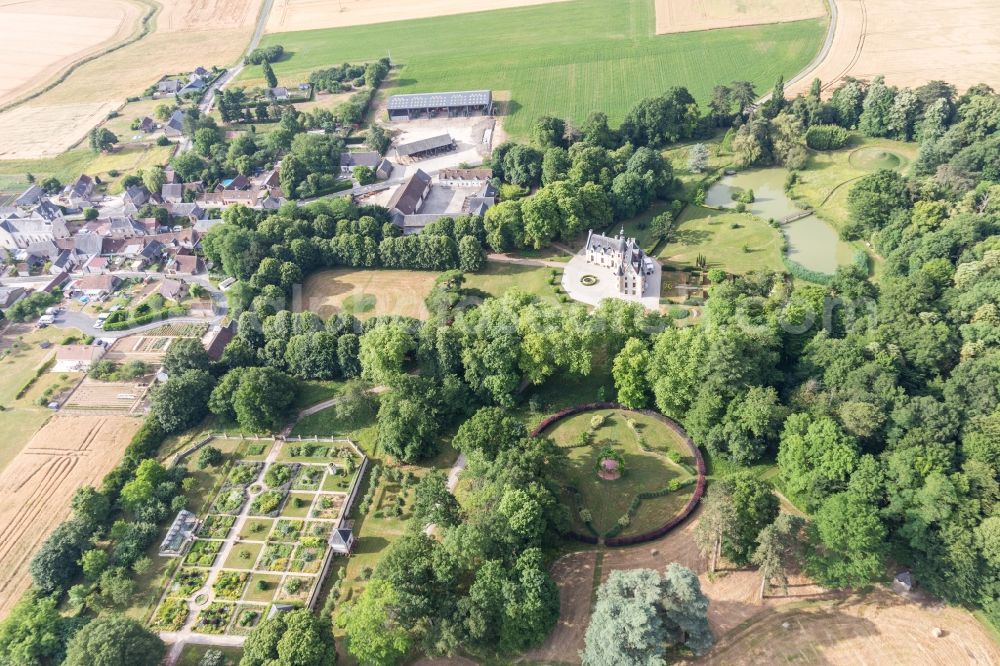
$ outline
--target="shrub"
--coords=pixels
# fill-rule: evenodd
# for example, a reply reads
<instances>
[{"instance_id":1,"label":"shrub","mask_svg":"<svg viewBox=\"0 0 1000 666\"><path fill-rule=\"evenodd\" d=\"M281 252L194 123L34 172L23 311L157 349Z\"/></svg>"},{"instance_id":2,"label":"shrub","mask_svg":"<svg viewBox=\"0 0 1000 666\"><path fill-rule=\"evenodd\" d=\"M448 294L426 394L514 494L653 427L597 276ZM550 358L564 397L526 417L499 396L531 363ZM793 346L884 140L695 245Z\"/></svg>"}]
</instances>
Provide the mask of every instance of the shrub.
<instances>
[{"instance_id":1,"label":"shrub","mask_svg":"<svg viewBox=\"0 0 1000 666\"><path fill-rule=\"evenodd\" d=\"M606 420L606 416L602 414L595 414L590 421L590 427L591 431L595 431L603 426Z\"/></svg>"},{"instance_id":2,"label":"shrub","mask_svg":"<svg viewBox=\"0 0 1000 666\"><path fill-rule=\"evenodd\" d=\"M807 146L812 149L817 150L835 150L845 146L850 137L849 131L837 125L813 125L808 130L805 137Z\"/></svg>"}]
</instances>

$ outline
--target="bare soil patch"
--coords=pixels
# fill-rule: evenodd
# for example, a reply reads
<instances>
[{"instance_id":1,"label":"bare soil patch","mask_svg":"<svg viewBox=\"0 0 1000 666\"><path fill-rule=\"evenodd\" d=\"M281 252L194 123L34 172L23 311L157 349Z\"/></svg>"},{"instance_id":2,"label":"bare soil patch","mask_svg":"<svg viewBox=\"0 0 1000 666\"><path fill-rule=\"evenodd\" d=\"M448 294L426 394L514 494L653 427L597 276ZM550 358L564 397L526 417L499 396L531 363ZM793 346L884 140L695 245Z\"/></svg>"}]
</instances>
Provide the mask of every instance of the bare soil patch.
<instances>
[{"instance_id":1,"label":"bare soil patch","mask_svg":"<svg viewBox=\"0 0 1000 666\"><path fill-rule=\"evenodd\" d=\"M656 0L656 34L666 34L797 21L825 16L827 12L823 0Z\"/></svg>"},{"instance_id":2,"label":"bare soil patch","mask_svg":"<svg viewBox=\"0 0 1000 666\"><path fill-rule=\"evenodd\" d=\"M46 424L0 475L0 619L6 616L30 584L28 565L33 554L54 527L69 515L71 498L78 486L99 484L104 475L115 466L128 443L141 424L141 419L116 416L70 416L57 415Z\"/></svg>"},{"instance_id":3,"label":"bare soil patch","mask_svg":"<svg viewBox=\"0 0 1000 666\"><path fill-rule=\"evenodd\" d=\"M74 0L0 0L0 23L5 29L5 38L0 43L0 104L10 101L49 80L77 60L125 39L136 30L144 10L140 4L124 0L96 0L89 2Z\"/></svg>"},{"instance_id":4,"label":"bare soil patch","mask_svg":"<svg viewBox=\"0 0 1000 666\"><path fill-rule=\"evenodd\" d=\"M455 0L412 0L402 3L397 0L276 0L265 30L270 33L381 23L533 5L548 4L567 0L478 0L472 3Z\"/></svg>"},{"instance_id":5,"label":"bare soil patch","mask_svg":"<svg viewBox=\"0 0 1000 666\"><path fill-rule=\"evenodd\" d=\"M819 77L828 95L840 80L848 76L869 80L883 73L888 83L901 86L918 86L930 80L938 79L954 83L960 91L982 81L997 87L1000 83L1000 5L993 0L968 0L959 6L927 0L837 0L838 18L834 39L828 56L814 72L786 90L791 95L807 91L813 77Z\"/></svg>"},{"instance_id":6,"label":"bare soil patch","mask_svg":"<svg viewBox=\"0 0 1000 666\"><path fill-rule=\"evenodd\" d=\"M295 311L310 310L325 318L338 312L347 311L362 319L389 314L425 318L429 315L424 302L438 274L433 272L398 270L364 270L336 269L316 273L307 278L303 291L302 302L295 307Z\"/></svg>"}]
</instances>

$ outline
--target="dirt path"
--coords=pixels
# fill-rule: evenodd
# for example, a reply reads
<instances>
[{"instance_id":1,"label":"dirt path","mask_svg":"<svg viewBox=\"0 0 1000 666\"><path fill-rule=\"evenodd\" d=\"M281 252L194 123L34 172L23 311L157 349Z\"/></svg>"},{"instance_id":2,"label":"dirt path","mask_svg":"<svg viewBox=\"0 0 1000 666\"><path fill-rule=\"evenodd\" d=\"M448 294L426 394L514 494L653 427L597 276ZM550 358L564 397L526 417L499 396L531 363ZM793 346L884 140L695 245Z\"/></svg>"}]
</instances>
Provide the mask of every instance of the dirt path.
<instances>
[{"instance_id":1,"label":"dirt path","mask_svg":"<svg viewBox=\"0 0 1000 666\"><path fill-rule=\"evenodd\" d=\"M487 260L496 263L502 263L529 266L558 268L563 269L567 265L564 263L537 259L513 257L504 254L492 253L487 254Z\"/></svg>"}]
</instances>

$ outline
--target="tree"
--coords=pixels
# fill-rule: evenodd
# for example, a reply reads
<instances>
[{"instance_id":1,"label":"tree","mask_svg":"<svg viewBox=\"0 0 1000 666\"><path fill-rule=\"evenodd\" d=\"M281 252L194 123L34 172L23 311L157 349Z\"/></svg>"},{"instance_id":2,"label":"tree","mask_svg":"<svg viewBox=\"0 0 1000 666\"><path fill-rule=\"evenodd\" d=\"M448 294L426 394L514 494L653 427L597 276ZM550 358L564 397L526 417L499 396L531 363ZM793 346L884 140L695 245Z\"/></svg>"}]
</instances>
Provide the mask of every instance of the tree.
<instances>
[{"instance_id":1,"label":"tree","mask_svg":"<svg viewBox=\"0 0 1000 666\"><path fill-rule=\"evenodd\" d=\"M460 508L458 502L447 487L448 479L442 472L436 470L421 478L415 489L415 495L413 507L413 515L418 525L436 524L442 527L450 527L458 523L460 518Z\"/></svg>"},{"instance_id":2,"label":"tree","mask_svg":"<svg viewBox=\"0 0 1000 666\"><path fill-rule=\"evenodd\" d=\"M33 584L44 595L57 595L66 589L77 577L82 572L79 561L90 533L86 531L81 523L75 520L68 520L57 526L36 552L29 566Z\"/></svg>"},{"instance_id":3,"label":"tree","mask_svg":"<svg viewBox=\"0 0 1000 666\"><path fill-rule=\"evenodd\" d=\"M226 666L226 659L225 655L221 650L213 649L209 649L204 654L198 664L198 666Z\"/></svg>"},{"instance_id":4,"label":"tree","mask_svg":"<svg viewBox=\"0 0 1000 666\"><path fill-rule=\"evenodd\" d=\"M213 387L213 378L204 370L188 370L171 377L153 392L151 400L151 416L156 419L167 433L177 432L193 425L206 414L208 400Z\"/></svg>"},{"instance_id":5,"label":"tree","mask_svg":"<svg viewBox=\"0 0 1000 666\"><path fill-rule=\"evenodd\" d=\"M16 666L31 666L62 663L65 653L65 647L68 636L77 623L62 617L57 608L57 600L51 597L47 598L37 596L29 591L13 608L5 620L0 623L0 663Z\"/></svg>"},{"instance_id":6,"label":"tree","mask_svg":"<svg viewBox=\"0 0 1000 666\"><path fill-rule=\"evenodd\" d=\"M747 81L733 81L731 88L732 99L737 105L740 115L745 115L748 108L754 104L757 98L757 94L752 83Z\"/></svg>"},{"instance_id":7,"label":"tree","mask_svg":"<svg viewBox=\"0 0 1000 666\"><path fill-rule=\"evenodd\" d=\"M463 236L458 244L459 268L464 272L470 272L475 273L481 270L485 262L485 258L483 249L478 239L473 236Z\"/></svg>"},{"instance_id":8,"label":"tree","mask_svg":"<svg viewBox=\"0 0 1000 666\"><path fill-rule=\"evenodd\" d=\"M240 666L325 666L336 662L336 650L329 620L319 616L306 609L299 609L266 619L251 631L246 640Z\"/></svg>"},{"instance_id":9,"label":"tree","mask_svg":"<svg viewBox=\"0 0 1000 666\"><path fill-rule=\"evenodd\" d=\"M217 448L213 446L203 446L199 452L197 463L198 469L205 469L209 467L215 467L219 465L224 461L224 457L221 451Z\"/></svg>"},{"instance_id":10,"label":"tree","mask_svg":"<svg viewBox=\"0 0 1000 666\"><path fill-rule=\"evenodd\" d=\"M373 123L369 128L365 140L365 146L374 151L381 155L385 154L391 144L391 134L384 126Z\"/></svg>"},{"instance_id":11,"label":"tree","mask_svg":"<svg viewBox=\"0 0 1000 666\"><path fill-rule=\"evenodd\" d=\"M757 537L761 530L777 518L779 510L779 503L769 482L755 477L751 471L741 471L717 483L731 499L734 515L734 521L731 532L723 538L722 551L728 559L737 564L743 565L748 563L757 546Z\"/></svg>"},{"instance_id":12,"label":"tree","mask_svg":"<svg viewBox=\"0 0 1000 666\"><path fill-rule=\"evenodd\" d=\"M715 485L710 487L702 503L702 512L701 517L695 529L694 538L701 554L709 558L709 572L715 573L718 563L724 539L734 531L736 523L736 515L730 494L726 488Z\"/></svg>"},{"instance_id":13,"label":"tree","mask_svg":"<svg viewBox=\"0 0 1000 666\"><path fill-rule=\"evenodd\" d=\"M83 213L85 221L91 221L97 219L99 215L99 211L95 208L91 207L85 207Z\"/></svg>"},{"instance_id":14,"label":"tree","mask_svg":"<svg viewBox=\"0 0 1000 666\"><path fill-rule=\"evenodd\" d=\"M634 409L644 408L648 404L650 389L647 379L650 353L644 342L638 338L630 338L625 344L622 350L614 359L612 374L618 394L618 402L627 407Z\"/></svg>"},{"instance_id":15,"label":"tree","mask_svg":"<svg viewBox=\"0 0 1000 666\"><path fill-rule=\"evenodd\" d=\"M166 180L164 169L159 164L144 168L141 173L143 184L150 193L159 194Z\"/></svg>"},{"instance_id":16,"label":"tree","mask_svg":"<svg viewBox=\"0 0 1000 666\"><path fill-rule=\"evenodd\" d=\"M377 182L377 175L374 169L370 167L361 165L363 166L355 166L352 171L353 178L358 181L358 184L363 186Z\"/></svg>"},{"instance_id":17,"label":"tree","mask_svg":"<svg viewBox=\"0 0 1000 666\"><path fill-rule=\"evenodd\" d=\"M400 323L388 323L374 327L362 336L360 340L359 358L363 378L374 384L383 384L401 373L406 356L415 348L414 340Z\"/></svg>"},{"instance_id":18,"label":"tree","mask_svg":"<svg viewBox=\"0 0 1000 666\"><path fill-rule=\"evenodd\" d=\"M108 151L114 144L118 143L118 137L105 127L91 129L88 136L91 150L96 153Z\"/></svg>"},{"instance_id":19,"label":"tree","mask_svg":"<svg viewBox=\"0 0 1000 666\"><path fill-rule=\"evenodd\" d=\"M163 361L163 366L169 376L180 374L188 370L197 370L206 371L210 369L211 359L199 338L181 338L172 344L165 355Z\"/></svg>"},{"instance_id":20,"label":"tree","mask_svg":"<svg viewBox=\"0 0 1000 666\"><path fill-rule=\"evenodd\" d=\"M651 569L620 570L611 572L607 580L598 588L597 599L585 636L585 649L580 653L584 666L657 666L666 664L667 649L676 644L684 644L698 655L704 654L715 642L707 621L708 601L701 591L697 576L691 570L672 562L662 575Z\"/></svg>"},{"instance_id":21,"label":"tree","mask_svg":"<svg viewBox=\"0 0 1000 666\"><path fill-rule=\"evenodd\" d=\"M597 592L597 600L585 634L585 646L580 655L585 666L665 666L668 637L661 610L658 605L662 594L660 576L656 571L649 569L613 570L605 582L600 585Z\"/></svg>"},{"instance_id":22,"label":"tree","mask_svg":"<svg viewBox=\"0 0 1000 666\"><path fill-rule=\"evenodd\" d=\"M697 655L701 656L708 652L714 644L714 636L710 628L707 617L709 601L701 591L698 577L693 571L675 562L668 565L664 573L662 585L663 595L661 600L668 632L674 636L676 641L682 643Z\"/></svg>"},{"instance_id":23,"label":"tree","mask_svg":"<svg viewBox=\"0 0 1000 666\"><path fill-rule=\"evenodd\" d=\"M392 388L382 399L378 414L378 441L387 453L409 464L432 455L437 449L437 436L442 425L436 403L438 396L431 380L405 375L393 379Z\"/></svg>"},{"instance_id":24,"label":"tree","mask_svg":"<svg viewBox=\"0 0 1000 666\"><path fill-rule=\"evenodd\" d=\"M268 88L275 88L278 84L277 78L269 61L264 61L262 68L262 72Z\"/></svg>"},{"instance_id":25,"label":"tree","mask_svg":"<svg viewBox=\"0 0 1000 666\"><path fill-rule=\"evenodd\" d=\"M476 454L481 455L488 460L494 460L501 451L512 448L527 435L527 430L522 421L497 407L483 407L470 418L462 423L452 440L452 446L469 456Z\"/></svg>"},{"instance_id":26,"label":"tree","mask_svg":"<svg viewBox=\"0 0 1000 666\"><path fill-rule=\"evenodd\" d=\"M756 565L761 578L760 597L763 601L768 588L775 579L787 596L788 572L797 570L803 561L805 538L804 532L805 522L801 517L783 513L771 524L763 528L758 536L758 546L750 560Z\"/></svg>"},{"instance_id":27,"label":"tree","mask_svg":"<svg viewBox=\"0 0 1000 666\"><path fill-rule=\"evenodd\" d=\"M909 208L909 199L905 179L897 172L886 169L879 169L873 173L862 177L851 188L848 195L848 207L850 214L850 230L844 229L842 233L846 237L860 237L860 233L870 233L886 226L894 210Z\"/></svg>"},{"instance_id":28,"label":"tree","mask_svg":"<svg viewBox=\"0 0 1000 666\"><path fill-rule=\"evenodd\" d=\"M822 504L809 531L809 541L812 552L807 557L806 571L821 584L828 587L864 587L883 575L886 552L886 530L879 517L875 507L848 492L832 495Z\"/></svg>"},{"instance_id":29,"label":"tree","mask_svg":"<svg viewBox=\"0 0 1000 666\"><path fill-rule=\"evenodd\" d=\"M649 228L649 235L658 243L666 241L670 236L674 228L674 223L673 214L669 211L665 211L657 215L650 221Z\"/></svg>"},{"instance_id":30,"label":"tree","mask_svg":"<svg viewBox=\"0 0 1000 666\"><path fill-rule=\"evenodd\" d=\"M348 650L359 662L376 666L391 666L400 662L410 650L412 639L408 631L399 624L395 612L399 605L399 596L391 583L385 580L373 580L366 587L354 605L346 611L343 623L348 639ZM253 662L242 666L257 666Z\"/></svg>"},{"instance_id":31,"label":"tree","mask_svg":"<svg viewBox=\"0 0 1000 666\"><path fill-rule=\"evenodd\" d=\"M211 399L213 411L218 414L225 412L225 406L229 406L231 413L242 428L254 432L263 432L277 429L283 422L296 398L297 387L294 381L282 372L271 367L254 367L230 371L212 394ZM233 379L226 381L228 376L233 375Z\"/></svg>"},{"instance_id":32,"label":"tree","mask_svg":"<svg viewBox=\"0 0 1000 666\"><path fill-rule=\"evenodd\" d=\"M157 666L165 654L166 648L162 640L139 623L123 616L114 615L95 619L81 629L73 638L67 646L67 655L63 666L119 666L126 664L137 666Z\"/></svg>"},{"instance_id":33,"label":"tree","mask_svg":"<svg viewBox=\"0 0 1000 666\"><path fill-rule=\"evenodd\" d=\"M546 185L563 180L567 177L567 173L571 165L571 161L568 152L563 147L550 147L544 154L542 164L542 184Z\"/></svg>"},{"instance_id":34,"label":"tree","mask_svg":"<svg viewBox=\"0 0 1000 666\"><path fill-rule=\"evenodd\" d=\"M892 110L896 94L896 90L885 85L884 77L879 76L874 80L869 88L863 104L863 109L859 121L859 128L866 136L875 137L889 136Z\"/></svg>"},{"instance_id":35,"label":"tree","mask_svg":"<svg viewBox=\"0 0 1000 666\"><path fill-rule=\"evenodd\" d=\"M546 150L556 147L564 147L564 137L566 130L566 125L565 121L559 118L547 115L538 118L531 130L531 139L533 144L542 150Z\"/></svg>"},{"instance_id":36,"label":"tree","mask_svg":"<svg viewBox=\"0 0 1000 666\"><path fill-rule=\"evenodd\" d=\"M701 173L706 167L708 163L708 151L706 147L703 143L697 143L689 149L688 160L688 169L696 173Z\"/></svg>"}]
</instances>

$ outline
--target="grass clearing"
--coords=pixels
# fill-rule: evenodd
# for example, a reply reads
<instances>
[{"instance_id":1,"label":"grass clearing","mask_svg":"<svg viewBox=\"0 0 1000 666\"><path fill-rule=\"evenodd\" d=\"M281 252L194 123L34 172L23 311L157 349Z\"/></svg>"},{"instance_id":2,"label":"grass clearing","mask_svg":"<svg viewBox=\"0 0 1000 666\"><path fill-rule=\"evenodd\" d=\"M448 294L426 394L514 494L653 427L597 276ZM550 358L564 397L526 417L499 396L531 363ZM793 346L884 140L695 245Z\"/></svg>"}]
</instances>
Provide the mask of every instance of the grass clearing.
<instances>
[{"instance_id":1,"label":"grass clearing","mask_svg":"<svg viewBox=\"0 0 1000 666\"><path fill-rule=\"evenodd\" d=\"M485 264L481 273L466 273L463 289L467 296L478 298L500 297L505 292L515 287L535 295L543 302L555 304L559 302L555 289L559 287L560 276L555 277L556 285L551 285L552 274L553 268L494 262L490 261Z\"/></svg>"},{"instance_id":2,"label":"grass clearing","mask_svg":"<svg viewBox=\"0 0 1000 666\"><path fill-rule=\"evenodd\" d=\"M264 543L240 543L233 546L223 566L228 569L248 570L252 569L257 558L261 551L264 547Z\"/></svg>"},{"instance_id":3,"label":"grass clearing","mask_svg":"<svg viewBox=\"0 0 1000 666\"><path fill-rule=\"evenodd\" d=\"M332 269L315 273L307 277L303 290L302 306L295 310L311 310L325 319L340 312L350 312L361 319L390 314L423 318L429 316L424 301L431 290L439 273L425 271ZM359 308L360 303L366 307Z\"/></svg>"},{"instance_id":4,"label":"grass clearing","mask_svg":"<svg viewBox=\"0 0 1000 666\"><path fill-rule=\"evenodd\" d=\"M33 174L39 182L53 175L64 183L70 183L82 173L99 177L111 194L120 193L122 189L121 180L126 176L148 166L165 164L173 154L175 146L158 146L153 144L122 149L108 154L95 154L87 147L75 148L51 158L37 159L0 159L0 192L20 192L28 187L27 173ZM116 171L118 175L112 176L111 171Z\"/></svg>"},{"instance_id":5,"label":"grass clearing","mask_svg":"<svg viewBox=\"0 0 1000 666\"><path fill-rule=\"evenodd\" d=\"M221 646L201 645L188 643L184 647L178 662L178 666L198 666L206 653L210 650L214 650L221 651L225 657L224 666L238 666L243 653L242 648L238 647Z\"/></svg>"},{"instance_id":6,"label":"grass clearing","mask_svg":"<svg viewBox=\"0 0 1000 666\"><path fill-rule=\"evenodd\" d=\"M750 214L730 212L690 205L681 214L678 227L667 244L661 246L657 256L663 265L681 269L693 266L698 255L705 255L708 268L721 268L730 272L740 274L753 270L785 271L781 255L782 241L779 230L772 227L765 221ZM670 271L664 271L663 279L668 282Z\"/></svg>"},{"instance_id":7,"label":"grass clearing","mask_svg":"<svg viewBox=\"0 0 1000 666\"><path fill-rule=\"evenodd\" d=\"M291 56L273 66L282 84L295 84L306 79L311 71L340 62L378 59L391 47L393 60L404 65L394 84L384 94L489 88L510 93L505 130L513 136L526 136L535 118L549 112L581 123L594 109L607 112L612 122L620 122L629 108L642 98L660 94L672 86L685 85L700 102L707 102L714 84L737 79L753 81L759 90L767 90L780 73L789 77L803 68L820 48L828 22L823 18L790 23L661 36L656 36L654 0L577 0L544 5L362 26L270 34L265 36L261 45L281 44ZM258 85L262 80L261 67L247 67L240 76L241 84Z\"/></svg>"}]
</instances>

